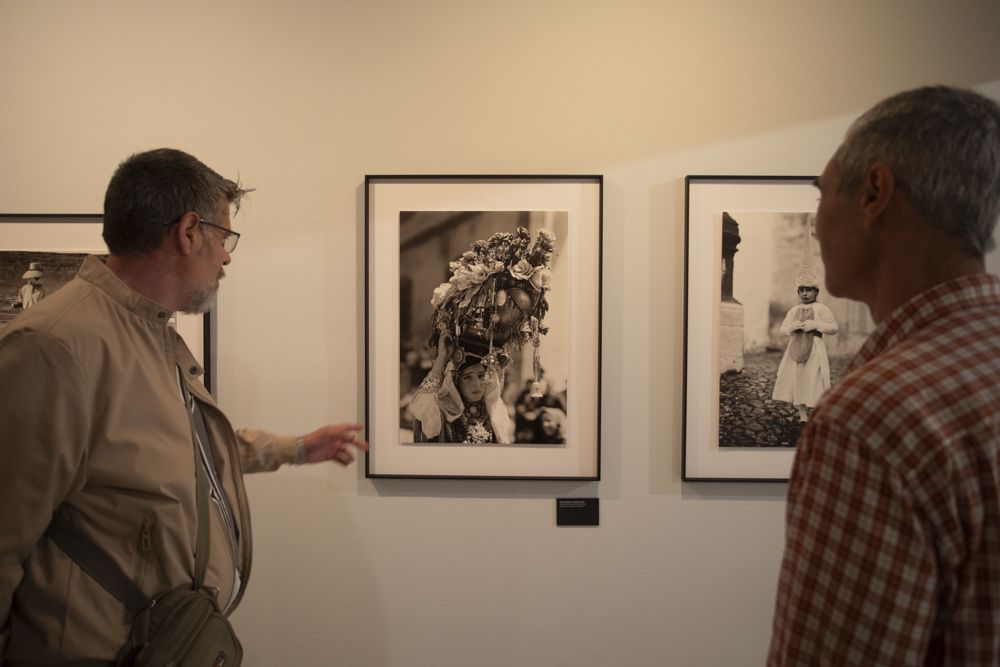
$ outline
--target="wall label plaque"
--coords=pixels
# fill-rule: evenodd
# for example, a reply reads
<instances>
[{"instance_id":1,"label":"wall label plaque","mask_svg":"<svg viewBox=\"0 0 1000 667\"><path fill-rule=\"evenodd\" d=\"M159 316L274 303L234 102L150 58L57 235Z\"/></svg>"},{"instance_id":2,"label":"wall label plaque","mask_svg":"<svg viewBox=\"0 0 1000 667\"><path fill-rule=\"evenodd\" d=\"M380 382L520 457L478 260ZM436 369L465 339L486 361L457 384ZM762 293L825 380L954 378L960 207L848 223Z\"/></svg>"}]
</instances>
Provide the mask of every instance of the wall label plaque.
<instances>
[{"instance_id":1,"label":"wall label plaque","mask_svg":"<svg viewBox=\"0 0 1000 667\"><path fill-rule=\"evenodd\" d=\"M599 498L561 498L556 500L557 520L557 526L599 526Z\"/></svg>"}]
</instances>

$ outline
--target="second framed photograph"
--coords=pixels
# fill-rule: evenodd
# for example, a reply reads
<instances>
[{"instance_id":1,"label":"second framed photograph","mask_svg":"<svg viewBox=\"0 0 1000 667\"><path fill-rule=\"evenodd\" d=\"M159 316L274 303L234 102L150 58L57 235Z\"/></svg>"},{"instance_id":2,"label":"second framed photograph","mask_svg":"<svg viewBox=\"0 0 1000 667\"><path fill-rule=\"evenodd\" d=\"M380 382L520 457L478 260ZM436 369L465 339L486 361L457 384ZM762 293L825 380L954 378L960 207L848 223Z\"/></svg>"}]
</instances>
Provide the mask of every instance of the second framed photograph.
<instances>
[{"instance_id":1,"label":"second framed photograph","mask_svg":"<svg viewBox=\"0 0 1000 667\"><path fill-rule=\"evenodd\" d=\"M602 176L366 176L366 429L371 448L366 459L367 477L597 480L600 475L600 372L602 216Z\"/></svg>"},{"instance_id":2,"label":"second framed photograph","mask_svg":"<svg viewBox=\"0 0 1000 667\"><path fill-rule=\"evenodd\" d=\"M102 237L103 218L98 214L0 214L0 331L18 315L53 293L74 277L88 254L105 255L107 249ZM171 322L205 371L204 381L206 388L214 393L211 333L211 314L200 315L177 313Z\"/></svg>"},{"instance_id":3,"label":"second framed photograph","mask_svg":"<svg viewBox=\"0 0 1000 667\"><path fill-rule=\"evenodd\" d=\"M865 305L830 296L825 289L823 265L814 231L818 194L811 176L687 176L686 183L686 268L682 477L683 481L787 481L799 434L821 395L840 379L848 362L874 327Z\"/></svg>"}]
</instances>

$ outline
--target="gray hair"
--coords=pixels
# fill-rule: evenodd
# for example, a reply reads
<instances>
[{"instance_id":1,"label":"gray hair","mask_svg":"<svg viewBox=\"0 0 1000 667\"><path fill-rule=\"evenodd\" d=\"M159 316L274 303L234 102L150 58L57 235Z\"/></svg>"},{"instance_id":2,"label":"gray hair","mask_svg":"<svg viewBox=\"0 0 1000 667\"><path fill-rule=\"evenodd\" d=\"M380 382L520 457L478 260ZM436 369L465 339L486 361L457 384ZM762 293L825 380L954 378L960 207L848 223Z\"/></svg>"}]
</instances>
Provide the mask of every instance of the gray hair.
<instances>
[{"instance_id":1,"label":"gray hair","mask_svg":"<svg viewBox=\"0 0 1000 667\"><path fill-rule=\"evenodd\" d=\"M158 248L162 243L170 223L175 222L187 212L194 211L205 217L212 217L223 200L238 208L242 197L252 190L244 188L237 182L224 178L191 155L177 149L161 148L132 155L119 165L110 181L105 195L103 236L111 254L143 254Z\"/></svg>"},{"instance_id":2,"label":"gray hair","mask_svg":"<svg viewBox=\"0 0 1000 667\"><path fill-rule=\"evenodd\" d=\"M958 240L967 252L980 257L993 247L993 231L1000 214L1000 105L974 91L935 85L907 91L887 98L866 112L853 123L833 159L840 172L842 192L854 192L861 184L872 164L878 161L886 162L896 178L896 187L907 193L913 205L935 226Z\"/></svg>"}]
</instances>

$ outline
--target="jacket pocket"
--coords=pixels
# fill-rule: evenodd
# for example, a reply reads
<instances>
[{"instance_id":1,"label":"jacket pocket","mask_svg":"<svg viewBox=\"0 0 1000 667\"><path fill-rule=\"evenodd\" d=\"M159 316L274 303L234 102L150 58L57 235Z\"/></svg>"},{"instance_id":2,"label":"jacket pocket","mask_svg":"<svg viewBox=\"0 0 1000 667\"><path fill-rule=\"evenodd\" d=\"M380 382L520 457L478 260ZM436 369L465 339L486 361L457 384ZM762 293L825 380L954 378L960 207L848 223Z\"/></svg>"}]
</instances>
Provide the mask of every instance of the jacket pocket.
<instances>
[{"instance_id":1,"label":"jacket pocket","mask_svg":"<svg viewBox=\"0 0 1000 667\"><path fill-rule=\"evenodd\" d=\"M139 531L137 546L137 555L138 553L136 572L137 574L135 583L140 589L144 590L144 585L149 572L152 567L153 555L153 544L155 524L155 515L148 515L143 518Z\"/></svg>"}]
</instances>

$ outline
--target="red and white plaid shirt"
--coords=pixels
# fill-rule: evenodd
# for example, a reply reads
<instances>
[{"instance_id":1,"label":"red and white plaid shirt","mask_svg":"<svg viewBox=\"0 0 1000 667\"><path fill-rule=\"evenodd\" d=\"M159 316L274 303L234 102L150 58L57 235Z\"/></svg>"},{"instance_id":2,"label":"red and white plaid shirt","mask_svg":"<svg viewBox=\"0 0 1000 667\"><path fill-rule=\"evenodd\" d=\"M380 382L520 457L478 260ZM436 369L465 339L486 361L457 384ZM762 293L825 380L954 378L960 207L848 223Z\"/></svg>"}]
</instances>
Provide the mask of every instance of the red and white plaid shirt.
<instances>
[{"instance_id":1,"label":"red and white plaid shirt","mask_svg":"<svg viewBox=\"0 0 1000 667\"><path fill-rule=\"evenodd\" d=\"M823 398L805 429L798 446L789 488L785 550L779 583L768 665L1000 665L1000 278L981 273L937 285L897 309L877 327L856 356L845 378Z\"/></svg>"}]
</instances>

